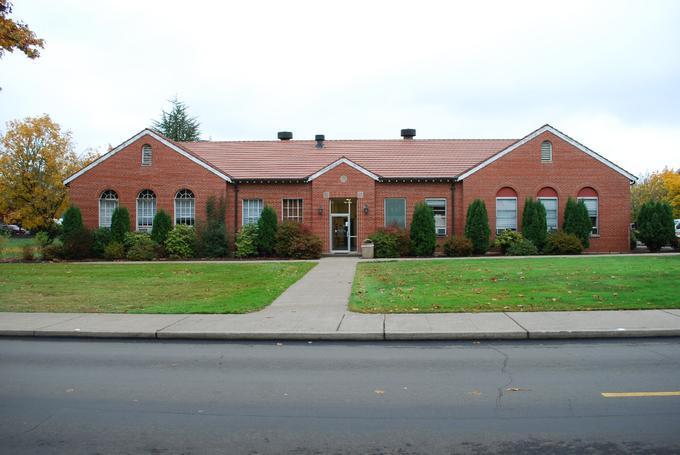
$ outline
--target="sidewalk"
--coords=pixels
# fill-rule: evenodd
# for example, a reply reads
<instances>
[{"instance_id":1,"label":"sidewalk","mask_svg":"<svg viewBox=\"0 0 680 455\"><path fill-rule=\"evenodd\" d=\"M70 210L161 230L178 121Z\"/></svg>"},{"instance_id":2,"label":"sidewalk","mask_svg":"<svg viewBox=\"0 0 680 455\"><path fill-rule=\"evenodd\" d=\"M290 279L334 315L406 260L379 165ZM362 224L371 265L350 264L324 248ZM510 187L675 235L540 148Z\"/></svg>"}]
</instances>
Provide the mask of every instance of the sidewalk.
<instances>
[{"instance_id":1,"label":"sidewalk","mask_svg":"<svg viewBox=\"0 0 680 455\"><path fill-rule=\"evenodd\" d=\"M71 313L0 313L0 336L148 338L180 339L373 340L434 340L594 338L648 337L659 336L680 336L680 310L599 311L573 312L378 314L364 314L349 312L347 306L358 257L321 259L316 267L282 294L267 308L259 312L239 315L178 315Z\"/></svg>"}]
</instances>

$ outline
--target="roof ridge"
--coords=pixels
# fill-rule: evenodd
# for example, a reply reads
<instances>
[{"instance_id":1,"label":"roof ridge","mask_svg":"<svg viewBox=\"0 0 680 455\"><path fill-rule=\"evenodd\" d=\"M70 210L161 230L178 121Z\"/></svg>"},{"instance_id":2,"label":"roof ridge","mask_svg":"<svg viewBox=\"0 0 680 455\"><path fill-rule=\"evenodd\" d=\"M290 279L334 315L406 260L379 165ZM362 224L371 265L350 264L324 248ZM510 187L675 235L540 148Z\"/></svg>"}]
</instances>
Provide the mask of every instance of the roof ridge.
<instances>
[{"instance_id":1,"label":"roof ridge","mask_svg":"<svg viewBox=\"0 0 680 455\"><path fill-rule=\"evenodd\" d=\"M315 143L315 139L279 140L274 139L270 140L221 140L215 141L211 140L197 141L179 141L178 144L204 144L208 143L212 144L227 143ZM421 142L444 142L457 141L461 142L466 141L517 141L520 139L514 138L426 138L424 139L409 139L408 143ZM325 139L324 142L407 142L403 139Z\"/></svg>"}]
</instances>

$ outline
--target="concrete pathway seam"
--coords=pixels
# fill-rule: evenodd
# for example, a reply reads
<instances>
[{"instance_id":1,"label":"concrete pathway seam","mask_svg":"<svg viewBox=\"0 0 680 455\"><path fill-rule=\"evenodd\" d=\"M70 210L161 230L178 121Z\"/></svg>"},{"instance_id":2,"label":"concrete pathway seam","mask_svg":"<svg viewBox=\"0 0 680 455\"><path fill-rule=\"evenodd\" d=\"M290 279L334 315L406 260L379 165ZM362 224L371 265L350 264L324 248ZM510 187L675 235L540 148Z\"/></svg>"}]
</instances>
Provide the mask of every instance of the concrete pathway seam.
<instances>
[{"instance_id":1,"label":"concrete pathway seam","mask_svg":"<svg viewBox=\"0 0 680 455\"><path fill-rule=\"evenodd\" d=\"M86 316L86 314L78 314L73 317L65 320L64 320L48 324L44 326L38 327L33 330L33 336L36 336L36 332L43 330L52 326L68 322L73 321L77 319L82 318ZM93 314L97 314L95 313L90 313Z\"/></svg>"},{"instance_id":2,"label":"concrete pathway seam","mask_svg":"<svg viewBox=\"0 0 680 455\"><path fill-rule=\"evenodd\" d=\"M680 317L680 314L676 314L666 310L662 309L659 311L661 311L668 314L676 317Z\"/></svg>"},{"instance_id":3,"label":"concrete pathway seam","mask_svg":"<svg viewBox=\"0 0 680 455\"><path fill-rule=\"evenodd\" d=\"M191 316L191 314L187 314L186 316L167 325L161 328L156 330L154 333L156 339L160 338L158 336L159 332L160 332L186 319Z\"/></svg>"},{"instance_id":4,"label":"concrete pathway seam","mask_svg":"<svg viewBox=\"0 0 680 455\"><path fill-rule=\"evenodd\" d=\"M518 326L523 330L526 332L527 338L530 338L530 333L528 329L518 322L511 316L508 313L504 312L502 313L511 320Z\"/></svg>"}]
</instances>

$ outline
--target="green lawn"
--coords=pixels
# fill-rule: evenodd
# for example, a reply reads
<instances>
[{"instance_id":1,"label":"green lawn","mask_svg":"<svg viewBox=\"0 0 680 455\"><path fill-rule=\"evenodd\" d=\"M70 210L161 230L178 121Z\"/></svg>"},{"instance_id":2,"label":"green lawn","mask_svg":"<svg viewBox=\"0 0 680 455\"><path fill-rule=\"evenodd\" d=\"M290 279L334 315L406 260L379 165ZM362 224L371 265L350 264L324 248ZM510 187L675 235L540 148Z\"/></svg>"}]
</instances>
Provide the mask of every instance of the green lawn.
<instances>
[{"instance_id":1,"label":"green lawn","mask_svg":"<svg viewBox=\"0 0 680 455\"><path fill-rule=\"evenodd\" d=\"M25 245L29 245L34 247L34 254L38 255L39 253L35 239L31 237L24 238L16 237L12 237L3 241L2 245L0 248L0 259L22 259L22 250Z\"/></svg>"},{"instance_id":2,"label":"green lawn","mask_svg":"<svg viewBox=\"0 0 680 455\"><path fill-rule=\"evenodd\" d=\"M29 312L96 312L119 313L244 313L258 310L268 305L287 288L313 268L316 263L298 262L272 262L247 264L126 264L96 265L83 263L77 264L0 264L0 311Z\"/></svg>"},{"instance_id":3,"label":"green lawn","mask_svg":"<svg viewBox=\"0 0 680 455\"><path fill-rule=\"evenodd\" d=\"M496 259L441 260L375 262L359 264L352 291L350 309L354 311L373 313L462 312L593 310L680 308L680 256L641 257L600 257Z\"/></svg>"}]
</instances>

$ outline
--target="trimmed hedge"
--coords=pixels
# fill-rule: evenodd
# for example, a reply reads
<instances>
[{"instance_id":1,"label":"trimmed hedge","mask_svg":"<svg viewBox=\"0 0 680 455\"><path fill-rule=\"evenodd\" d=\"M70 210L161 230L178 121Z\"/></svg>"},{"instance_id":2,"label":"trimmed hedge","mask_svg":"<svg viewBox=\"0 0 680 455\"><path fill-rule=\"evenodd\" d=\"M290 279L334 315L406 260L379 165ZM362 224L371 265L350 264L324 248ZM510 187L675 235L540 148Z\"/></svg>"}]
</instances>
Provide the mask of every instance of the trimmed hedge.
<instances>
[{"instance_id":1,"label":"trimmed hedge","mask_svg":"<svg viewBox=\"0 0 680 455\"><path fill-rule=\"evenodd\" d=\"M521 232L513 231L508 229L497 235L494 241L493 246L499 249L503 255L507 254L509 248L516 244L520 243L525 239Z\"/></svg>"},{"instance_id":2,"label":"trimmed hedge","mask_svg":"<svg viewBox=\"0 0 680 455\"><path fill-rule=\"evenodd\" d=\"M523 238L521 240L509 246L506 253L509 256L525 256L534 255L538 254L538 249L529 239Z\"/></svg>"},{"instance_id":3,"label":"trimmed hedge","mask_svg":"<svg viewBox=\"0 0 680 455\"><path fill-rule=\"evenodd\" d=\"M471 256L473 252L473 244L468 238L464 237L451 236L451 237L447 239L443 246L444 254L451 257L464 257Z\"/></svg>"},{"instance_id":4,"label":"trimmed hedge","mask_svg":"<svg viewBox=\"0 0 680 455\"><path fill-rule=\"evenodd\" d=\"M473 243L473 253L482 255L486 253L489 247L490 230L487 210L484 201L477 199L469 205L467 212L465 228L465 236Z\"/></svg>"},{"instance_id":5,"label":"trimmed hedge","mask_svg":"<svg viewBox=\"0 0 680 455\"><path fill-rule=\"evenodd\" d=\"M173 259L184 259L194 257L196 248L196 233L193 227L185 225L176 225L169 233L164 245L167 254Z\"/></svg>"},{"instance_id":6,"label":"trimmed hedge","mask_svg":"<svg viewBox=\"0 0 680 455\"><path fill-rule=\"evenodd\" d=\"M568 233L564 231L560 231L548 234L544 251L545 254L568 255L581 254L583 250L583 246L580 239L574 234Z\"/></svg>"},{"instance_id":7,"label":"trimmed hedge","mask_svg":"<svg viewBox=\"0 0 680 455\"><path fill-rule=\"evenodd\" d=\"M200 256L207 257L224 257L228 255L229 251L229 239L226 227L226 204L223 198L218 199L214 196L209 196L206 202L206 221L197 225L197 251Z\"/></svg>"}]
</instances>

